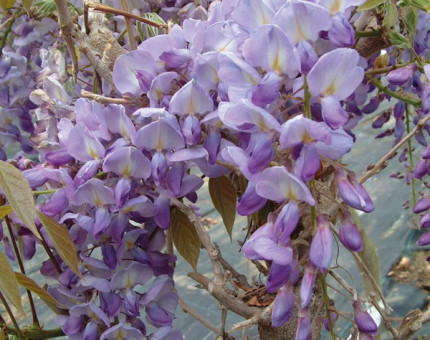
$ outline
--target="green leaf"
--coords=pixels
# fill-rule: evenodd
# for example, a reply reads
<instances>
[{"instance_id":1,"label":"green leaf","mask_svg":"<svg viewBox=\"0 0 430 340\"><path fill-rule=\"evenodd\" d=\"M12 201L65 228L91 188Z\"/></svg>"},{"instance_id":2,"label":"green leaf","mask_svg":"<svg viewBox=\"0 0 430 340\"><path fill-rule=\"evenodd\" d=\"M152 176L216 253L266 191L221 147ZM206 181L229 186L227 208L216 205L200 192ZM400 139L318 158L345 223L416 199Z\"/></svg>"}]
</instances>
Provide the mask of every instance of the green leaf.
<instances>
[{"instance_id":1,"label":"green leaf","mask_svg":"<svg viewBox=\"0 0 430 340\"><path fill-rule=\"evenodd\" d=\"M0 251L0 266L1 270L0 281L0 290L7 300L11 304L25 317L25 313L21 303L21 297L18 285L18 282L10 265L8 261Z\"/></svg>"},{"instance_id":2,"label":"green leaf","mask_svg":"<svg viewBox=\"0 0 430 340\"><path fill-rule=\"evenodd\" d=\"M359 6L357 10L360 11L369 10L374 8L384 3L385 3L386 0L367 0L366 2Z\"/></svg>"},{"instance_id":3,"label":"green leaf","mask_svg":"<svg viewBox=\"0 0 430 340\"><path fill-rule=\"evenodd\" d=\"M14 6L14 5L16 1L17 0L0 0L0 5L4 11L5 11L9 9Z\"/></svg>"},{"instance_id":4,"label":"green leaf","mask_svg":"<svg viewBox=\"0 0 430 340\"><path fill-rule=\"evenodd\" d=\"M412 0L412 5L413 5L419 8L419 9L427 11L429 14L430 12L430 4L428 0Z\"/></svg>"},{"instance_id":5,"label":"green leaf","mask_svg":"<svg viewBox=\"0 0 430 340\"><path fill-rule=\"evenodd\" d=\"M397 8L394 4L390 2L387 7L386 10L382 25L387 28L392 28L390 27L394 26L398 19L398 13Z\"/></svg>"},{"instance_id":6,"label":"green leaf","mask_svg":"<svg viewBox=\"0 0 430 340\"><path fill-rule=\"evenodd\" d=\"M416 9L412 7L410 7L406 10L406 14L404 18L404 22L406 27L406 30L410 36L411 37L411 41L414 41L418 20L418 17Z\"/></svg>"},{"instance_id":7,"label":"green leaf","mask_svg":"<svg viewBox=\"0 0 430 340\"><path fill-rule=\"evenodd\" d=\"M394 31L390 33L390 39L392 44L397 47L403 49L407 49L411 48L408 39L401 34L397 32Z\"/></svg>"},{"instance_id":8,"label":"green leaf","mask_svg":"<svg viewBox=\"0 0 430 340\"><path fill-rule=\"evenodd\" d=\"M151 12L147 12L143 14L143 18L162 24L166 24L166 23L157 13ZM145 24L145 30L146 36L147 38L155 36L159 34L159 28ZM164 29L160 28L162 32L162 33L166 33Z\"/></svg>"},{"instance_id":9,"label":"green leaf","mask_svg":"<svg viewBox=\"0 0 430 340\"><path fill-rule=\"evenodd\" d=\"M4 206L0 206L0 219L2 219L6 216L11 212L13 211L12 207L8 205L2 205Z\"/></svg>"},{"instance_id":10,"label":"green leaf","mask_svg":"<svg viewBox=\"0 0 430 340\"><path fill-rule=\"evenodd\" d=\"M192 267L196 272L197 268L197 264L200 252L200 241L197 233L193 224L191 223L186 214L177 208L173 208L171 214L171 223L170 230L172 237L173 242L176 248L179 253Z\"/></svg>"},{"instance_id":11,"label":"green leaf","mask_svg":"<svg viewBox=\"0 0 430 340\"><path fill-rule=\"evenodd\" d=\"M36 294L43 300L47 302L52 303L62 308L67 309L68 309L68 307L63 305L56 300L46 291L42 288L34 281L30 278L23 274L18 272L15 272L15 274L18 284L25 288L26 289Z\"/></svg>"},{"instance_id":12,"label":"green leaf","mask_svg":"<svg viewBox=\"0 0 430 340\"><path fill-rule=\"evenodd\" d=\"M26 10L29 14L30 10L33 0L22 0L22 4L25 10Z\"/></svg>"},{"instance_id":13,"label":"green leaf","mask_svg":"<svg viewBox=\"0 0 430 340\"><path fill-rule=\"evenodd\" d=\"M42 17L46 17L50 15L56 10L56 6L54 0L43 0L45 1L40 1L34 4L35 7L38 7L37 11L37 15Z\"/></svg>"},{"instance_id":14,"label":"green leaf","mask_svg":"<svg viewBox=\"0 0 430 340\"><path fill-rule=\"evenodd\" d=\"M220 214L231 240L232 240L232 232L234 224L236 213L236 200L237 202L236 192L235 188L232 182L225 176L214 178L209 178L209 190L210 196L215 208Z\"/></svg>"},{"instance_id":15,"label":"green leaf","mask_svg":"<svg viewBox=\"0 0 430 340\"><path fill-rule=\"evenodd\" d=\"M9 203L18 217L23 223L23 224L29 228L36 237L41 238L39 232L34 223L35 207L34 199L31 188L23 174L16 168L12 165L3 161L0 161L0 185Z\"/></svg>"},{"instance_id":16,"label":"green leaf","mask_svg":"<svg viewBox=\"0 0 430 340\"><path fill-rule=\"evenodd\" d=\"M58 223L57 221L50 217L45 215L38 211L36 213L40 221L43 225L52 241L57 252L62 259L69 267L72 271L82 278L81 274L78 267L78 259L76 253L75 246L71 237L66 227Z\"/></svg>"}]
</instances>

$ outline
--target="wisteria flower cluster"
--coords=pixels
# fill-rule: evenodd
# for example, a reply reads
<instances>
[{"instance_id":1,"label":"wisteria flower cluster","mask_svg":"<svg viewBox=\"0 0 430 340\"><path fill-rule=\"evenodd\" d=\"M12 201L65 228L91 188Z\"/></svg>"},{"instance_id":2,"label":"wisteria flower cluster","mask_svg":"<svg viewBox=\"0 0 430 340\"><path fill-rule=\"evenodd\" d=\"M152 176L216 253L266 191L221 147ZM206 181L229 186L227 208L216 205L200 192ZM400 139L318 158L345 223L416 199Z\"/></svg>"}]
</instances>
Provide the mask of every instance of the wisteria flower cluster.
<instances>
[{"instance_id":1,"label":"wisteria flower cluster","mask_svg":"<svg viewBox=\"0 0 430 340\"><path fill-rule=\"evenodd\" d=\"M177 258L171 250L172 237L178 252L196 269L200 241L209 253L217 277L208 291L223 304L228 303L218 289L224 289L240 308L228 307L238 313L249 307L235 292L234 300L219 266L219 256L201 225L195 203L206 178L211 183L221 179L234 197L233 201L214 186L221 199L212 199L226 224L231 206L249 219L249 234L241 248L245 257L267 269L264 290L269 299L270 327L280 328L293 319L295 339L308 339L314 336L313 324L323 325L322 317L315 315L315 305L326 303L327 316L324 322L334 338L336 315L331 308L325 278L331 265L335 238L350 252L361 252L365 245L351 209L369 213L375 209L371 198L362 184L414 136L424 146L430 107L429 26L430 15L415 4L406 16L387 24L389 5L370 5L364 0L220 0L195 2L151 1L135 5L134 15L157 8L161 17L180 20L166 25L166 33L147 38L134 50L119 53L110 74L103 55L93 57L81 39L77 74L78 83L73 83L65 66L71 61L52 45L52 20L45 18L39 23L23 13L12 26L15 37L11 46L3 48L0 63L0 159L7 160L6 147L19 140L23 152L12 163L21 171L36 197L37 217L32 229L15 208L13 194L2 186L6 202L16 211L3 214L8 225L15 223L19 228L1 236L6 254L12 260L19 258L15 241L23 243L22 259L29 260L33 257L40 242L51 256L39 267L42 275L55 281L46 291L57 304L57 322L69 339L182 339L182 333L171 326L179 299L174 286L174 266ZM354 128L365 115L376 113L384 100L394 109L377 114L372 125L377 130L390 122L392 112L396 125L377 137L395 136L395 149L382 163L370 166L360 178L339 160L354 147ZM407 183L412 184L430 173L430 147L423 151L421 161L414 167L410 142L398 159L405 164ZM354 294L353 312L360 339L371 339L378 334L378 326L363 306L364 299ZM46 220L63 227L75 251L78 265L75 269L57 243ZM423 229L430 225L430 198L427 192L413 206L414 213L426 213L420 218ZM383 28L370 27L369 12L385 21ZM81 24L89 18L77 4L74 9ZM430 245L430 231L419 237L418 245ZM380 49L373 51L366 39L377 39ZM398 33L398 21L410 30L406 35ZM384 39L388 25L396 31ZM56 1L59 18L61 1ZM84 33L87 23L75 35ZM114 9L122 4L111 1Z\"/></svg>"}]
</instances>

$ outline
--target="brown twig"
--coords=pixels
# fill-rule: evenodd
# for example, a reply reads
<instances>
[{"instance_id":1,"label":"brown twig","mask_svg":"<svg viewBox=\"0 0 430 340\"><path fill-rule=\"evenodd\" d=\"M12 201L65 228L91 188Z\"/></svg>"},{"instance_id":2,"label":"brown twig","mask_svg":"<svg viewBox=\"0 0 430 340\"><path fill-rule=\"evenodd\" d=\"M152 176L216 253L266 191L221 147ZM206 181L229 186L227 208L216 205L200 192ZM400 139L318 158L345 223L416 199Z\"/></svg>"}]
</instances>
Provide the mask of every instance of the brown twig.
<instances>
[{"instance_id":1,"label":"brown twig","mask_svg":"<svg viewBox=\"0 0 430 340\"><path fill-rule=\"evenodd\" d=\"M124 18L127 30L128 37L131 50L133 50L137 49L137 46L134 34L133 26L129 16L124 16ZM121 0L121 6L123 11L129 13L130 13L128 5L127 0Z\"/></svg>"},{"instance_id":2,"label":"brown twig","mask_svg":"<svg viewBox=\"0 0 430 340\"><path fill-rule=\"evenodd\" d=\"M418 330L422 328L424 324L430 322L430 310L427 310L427 311L423 313L419 310L417 317L410 321L407 325L408 326L403 327L399 332L397 340L406 340L413 336Z\"/></svg>"},{"instance_id":3,"label":"brown twig","mask_svg":"<svg viewBox=\"0 0 430 340\"><path fill-rule=\"evenodd\" d=\"M385 313L380 306L379 303L376 298L374 293L370 293L372 294L369 294L369 299L371 303L377 310L381 316L384 321L386 329L393 335L394 339L398 340L398 331L395 329L393 327L390 320L389 319L386 315Z\"/></svg>"},{"instance_id":4,"label":"brown twig","mask_svg":"<svg viewBox=\"0 0 430 340\"><path fill-rule=\"evenodd\" d=\"M190 306L186 303L180 298L179 299L179 304L182 309L184 312L189 314L196 320L216 334L218 334L220 330L214 325L210 322L205 319Z\"/></svg>"},{"instance_id":5,"label":"brown twig","mask_svg":"<svg viewBox=\"0 0 430 340\"><path fill-rule=\"evenodd\" d=\"M94 2L88 2L87 5L90 8L92 8L98 11L120 15L139 21L151 26L159 28L168 28L168 26L169 25L156 22L133 14L126 11L117 9L109 6Z\"/></svg>"},{"instance_id":6,"label":"brown twig","mask_svg":"<svg viewBox=\"0 0 430 340\"><path fill-rule=\"evenodd\" d=\"M225 284L225 279L222 271L222 267L219 260L219 252L213 247L211 243L210 238L207 232L200 223L200 219L196 215L193 209L177 199L171 198L171 203L183 211L187 215L189 220L195 227L198 234L200 240L202 244L206 250L209 256L215 276L214 284L221 286Z\"/></svg>"},{"instance_id":7,"label":"brown twig","mask_svg":"<svg viewBox=\"0 0 430 340\"><path fill-rule=\"evenodd\" d=\"M366 172L360 177L359 182L362 184L371 177L381 172L386 166L389 159L395 154L397 150L401 147L412 137L420 132L425 126L425 125L430 118L430 115L421 119L415 127L400 141L384 156L379 160L376 164L372 165L372 168Z\"/></svg>"},{"instance_id":8,"label":"brown twig","mask_svg":"<svg viewBox=\"0 0 430 340\"><path fill-rule=\"evenodd\" d=\"M145 97L133 97L113 98L107 97L100 95L92 93L82 89L81 92L81 96L85 98L91 99L103 104L111 104L128 105L132 105L138 107L144 107L148 106L149 102L149 100Z\"/></svg>"},{"instance_id":9,"label":"brown twig","mask_svg":"<svg viewBox=\"0 0 430 340\"><path fill-rule=\"evenodd\" d=\"M69 53L71 58L73 70L73 80L75 83L78 71L78 62L76 53L75 48L75 44L72 38L72 33L74 30L73 23L69 15L68 9L68 5L66 0L54 0L57 9L58 17L58 23L61 31L61 35L65 42Z\"/></svg>"}]
</instances>

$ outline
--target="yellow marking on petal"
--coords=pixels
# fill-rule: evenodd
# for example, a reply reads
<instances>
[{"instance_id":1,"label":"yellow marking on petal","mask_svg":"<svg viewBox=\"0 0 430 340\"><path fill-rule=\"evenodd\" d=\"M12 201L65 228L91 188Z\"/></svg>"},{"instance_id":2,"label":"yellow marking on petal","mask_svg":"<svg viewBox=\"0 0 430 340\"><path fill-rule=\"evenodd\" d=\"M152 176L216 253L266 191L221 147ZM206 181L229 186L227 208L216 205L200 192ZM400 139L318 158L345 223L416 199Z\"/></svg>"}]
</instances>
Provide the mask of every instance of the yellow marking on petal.
<instances>
[{"instance_id":1,"label":"yellow marking on petal","mask_svg":"<svg viewBox=\"0 0 430 340\"><path fill-rule=\"evenodd\" d=\"M158 139L156 146L155 150L156 149L158 151L160 151L164 149L163 141L162 140L161 135Z\"/></svg>"},{"instance_id":2,"label":"yellow marking on petal","mask_svg":"<svg viewBox=\"0 0 430 340\"><path fill-rule=\"evenodd\" d=\"M308 132L309 131L305 130L302 137L302 141L305 143L309 143L313 142L314 139L313 138Z\"/></svg>"},{"instance_id":3,"label":"yellow marking on petal","mask_svg":"<svg viewBox=\"0 0 430 340\"><path fill-rule=\"evenodd\" d=\"M333 95L336 91L337 90L336 87L335 82L332 82L330 85L323 93L324 96L328 96Z\"/></svg>"},{"instance_id":4,"label":"yellow marking on petal","mask_svg":"<svg viewBox=\"0 0 430 340\"><path fill-rule=\"evenodd\" d=\"M302 41L307 40L306 34L304 33L302 28L300 24L301 23L296 22L297 29L296 34L296 41L298 42Z\"/></svg>"},{"instance_id":5,"label":"yellow marking on petal","mask_svg":"<svg viewBox=\"0 0 430 340\"><path fill-rule=\"evenodd\" d=\"M187 111L188 114L193 114L197 112L195 105L193 100L191 99L189 102L188 108Z\"/></svg>"},{"instance_id":6,"label":"yellow marking on petal","mask_svg":"<svg viewBox=\"0 0 430 340\"><path fill-rule=\"evenodd\" d=\"M95 203L98 207L104 206L103 205L103 204L99 196L98 195L97 193L94 201Z\"/></svg>"},{"instance_id":7,"label":"yellow marking on petal","mask_svg":"<svg viewBox=\"0 0 430 340\"><path fill-rule=\"evenodd\" d=\"M264 119L261 115L259 115L258 126L264 131L270 131L270 127L269 127Z\"/></svg>"},{"instance_id":8,"label":"yellow marking on petal","mask_svg":"<svg viewBox=\"0 0 430 340\"><path fill-rule=\"evenodd\" d=\"M295 201L297 200L295 195L291 187L290 187L287 194L286 198L291 201Z\"/></svg>"},{"instance_id":9,"label":"yellow marking on petal","mask_svg":"<svg viewBox=\"0 0 430 340\"><path fill-rule=\"evenodd\" d=\"M332 15L335 14L340 11L341 5L341 0L334 0L334 1L330 8L330 12Z\"/></svg>"},{"instance_id":10,"label":"yellow marking on petal","mask_svg":"<svg viewBox=\"0 0 430 340\"><path fill-rule=\"evenodd\" d=\"M271 66L272 70L279 74L283 73L282 72L282 67L280 61L279 52L279 48L276 53L276 56Z\"/></svg>"},{"instance_id":11,"label":"yellow marking on petal","mask_svg":"<svg viewBox=\"0 0 430 340\"><path fill-rule=\"evenodd\" d=\"M127 164L123 170L122 169L121 174L125 177L130 177L130 171L131 173L130 168L128 162Z\"/></svg>"},{"instance_id":12,"label":"yellow marking on petal","mask_svg":"<svg viewBox=\"0 0 430 340\"><path fill-rule=\"evenodd\" d=\"M94 159L98 159L98 155L97 155L95 150L93 149L91 145L87 144L87 150L89 155Z\"/></svg>"}]
</instances>

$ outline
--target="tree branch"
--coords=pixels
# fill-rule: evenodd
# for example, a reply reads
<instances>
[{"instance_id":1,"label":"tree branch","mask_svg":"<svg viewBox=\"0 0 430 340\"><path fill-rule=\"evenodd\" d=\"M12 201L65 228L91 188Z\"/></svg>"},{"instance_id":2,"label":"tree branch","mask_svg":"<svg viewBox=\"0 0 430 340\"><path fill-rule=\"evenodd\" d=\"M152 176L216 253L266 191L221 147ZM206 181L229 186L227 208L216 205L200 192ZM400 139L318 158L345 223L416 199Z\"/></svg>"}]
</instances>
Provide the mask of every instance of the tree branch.
<instances>
[{"instance_id":1,"label":"tree branch","mask_svg":"<svg viewBox=\"0 0 430 340\"><path fill-rule=\"evenodd\" d=\"M76 53L75 48L75 44L72 38L72 33L74 30L73 23L69 15L68 9L68 5L66 0L54 0L57 9L58 15L58 23L61 31L61 35L64 40L72 62L73 79L75 83L78 71L78 62Z\"/></svg>"},{"instance_id":2,"label":"tree branch","mask_svg":"<svg viewBox=\"0 0 430 340\"><path fill-rule=\"evenodd\" d=\"M135 50L137 47L136 41L135 39L133 27L130 19L129 16L124 16L125 23L126 25L129 42L131 50ZM129 9L128 5L127 0L121 0L121 6L123 10L123 11L128 13L130 12Z\"/></svg>"},{"instance_id":3,"label":"tree branch","mask_svg":"<svg viewBox=\"0 0 430 340\"><path fill-rule=\"evenodd\" d=\"M138 107L147 107L149 103L149 102L148 98L144 97L133 97L113 98L107 97L100 95L92 93L82 89L81 91L81 95L82 97L97 101L98 102L104 104L132 105Z\"/></svg>"},{"instance_id":4,"label":"tree branch","mask_svg":"<svg viewBox=\"0 0 430 340\"><path fill-rule=\"evenodd\" d=\"M415 317L411 320L404 326L400 326L399 331L398 340L406 340L413 336L418 330L422 328L424 324L430 322L430 310L427 310L427 311L423 313L420 311L417 312L417 316Z\"/></svg>"}]
</instances>

